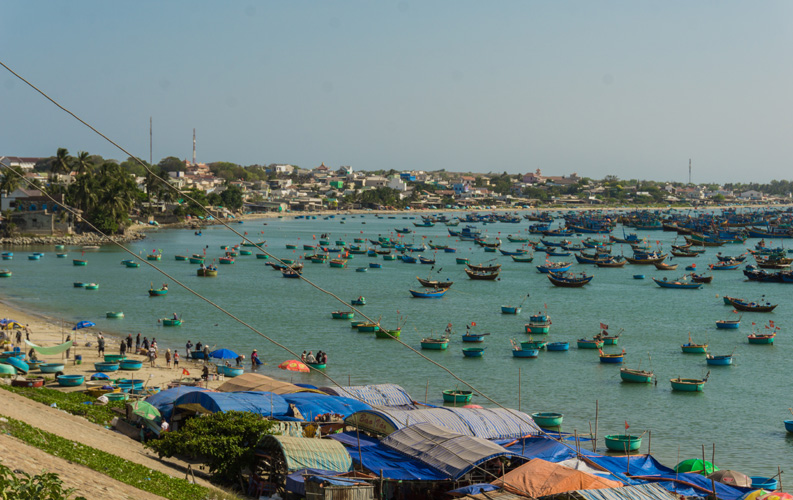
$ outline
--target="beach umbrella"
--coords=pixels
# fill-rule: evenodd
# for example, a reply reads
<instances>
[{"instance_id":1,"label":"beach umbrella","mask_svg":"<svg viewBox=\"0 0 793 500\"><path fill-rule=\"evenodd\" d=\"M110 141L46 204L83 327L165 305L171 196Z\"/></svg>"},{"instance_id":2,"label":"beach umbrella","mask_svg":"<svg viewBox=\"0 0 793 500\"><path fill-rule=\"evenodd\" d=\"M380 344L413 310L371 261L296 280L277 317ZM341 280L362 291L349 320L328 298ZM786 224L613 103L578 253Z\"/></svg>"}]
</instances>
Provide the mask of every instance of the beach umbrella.
<instances>
[{"instance_id":1,"label":"beach umbrella","mask_svg":"<svg viewBox=\"0 0 793 500\"><path fill-rule=\"evenodd\" d=\"M141 417L147 420L155 420L161 418L160 412L152 405L144 401L136 401L133 403L131 403L132 413Z\"/></svg>"},{"instance_id":2,"label":"beach umbrella","mask_svg":"<svg viewBox=\"0 0 793 500\"><path fill-rule=\"evenodd\" d=\"M10 319L6 318L2 318L4 319L0 319L0 325L2 325L4 326L10 323L19 323L15 320Z\"/></svg>"},{"instance_id":3,"label":"beach umbrella","mask_svg":"<svg viewBox=\"0 0 793 500\"><path fill-rule=\"evenodd\" d=\"M109 376L107 374L100 372L98 372L91 375L90 380L108 380Z\"/></svg>"},{"instance_id":4,"label":"beach umbrella","mask_svg":"<svg viewBox=\"0 0 793 500\"><path fill-rule=\"evenodd\" d=\"M739 500L757 500L759 496L760 497L769 493L769 492L763 489L756 489L758 490L751 491L740 498Z\"/></svg>"},{"instance_id":5,"label":"beach umbrella","mask_svg":"<svg viewBox=\"0 0 793 500\"><path fill-rule=\"evenodd\" d=\"M750 477L740 472L732 470L719 470L707 476L708 478L731 486L744 487L751 487L752 481Z\"/></svg>"},{"instance_id":6,"label":"beach umbrella","mask_svg":"<svg viewBox=\"0 0 793 500\"><path fill-rule=\"evenodd\" d=\"M92 327L97 325L93 322L89 321L80 321L74 326L72 330L78 330L84 328Z\"/></svg>"},{"instance_id":7,"label":"beach umbrella","mask_svg":"<svg viewBox=\"0 0 793 500\"><path fill-rule=\"evenodd\" d=\"M690 459L679 462L674 468L675 472L681 473L686 472L692 472L699 473L703 475L707 475L719 470L720 469L711 463L711 462L700 459Z\"/></svg>"},{"instance_id":8,"label":"beach umbrella","mask_svg":"<svg viewBox=\"0 0 793 500\"><path fill-rule=\"evenodd\" d=\"M775 492L770 492L764 495L757 497L757 500L793 500L793 495L784 492L774 491Z\"/></svg>"},{"instance_id":9,"label":"beach umbrella","mask_svg":"<svg viewBox=\"0 0 793 500\"><path fill-rule=\"evenodd\" d=\"M218 359L236 359L238 356L238 354L228 349L222 348L224 349L219 349L214 351L210 353L210 357Z\"/></svg>"},{"instance_id":10,"label":"beach umbrella","mask_svg":"<svg viewBox=\"0 0 793 500\"><path fill-rule=\"evenodd\" d=\"M288 360L281 363L278 367L285 370L291 371L306 372L311 372L308 366L300 361L296 360Z\"/></svg>"}]
</instances>

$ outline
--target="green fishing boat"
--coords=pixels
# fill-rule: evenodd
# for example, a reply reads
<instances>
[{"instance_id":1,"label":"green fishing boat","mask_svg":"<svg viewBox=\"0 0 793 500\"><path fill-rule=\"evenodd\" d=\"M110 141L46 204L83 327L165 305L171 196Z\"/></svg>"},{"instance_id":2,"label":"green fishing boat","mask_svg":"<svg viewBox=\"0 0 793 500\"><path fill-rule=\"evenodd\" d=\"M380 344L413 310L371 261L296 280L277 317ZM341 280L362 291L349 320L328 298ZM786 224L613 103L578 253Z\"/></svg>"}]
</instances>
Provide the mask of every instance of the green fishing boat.
<instances>
[{"instance_id":1,"label":"green fishing boat","mask_svg":"<svg viewBox=\"0 0 793 500\"><path fill-rule=\"evenodd\" d=\"M187 261L188 257L183 255L175 255L175 260L178 261Z\"/></svg>"},{"instance_id":2,"label":"green fishing boat","mask_svg":"<svg viewBox=\"0 0 793 500\"><path fill-rule=\"evenodd\" d=\"M359 332L366 333L372 333L376 332L380 329L378 325L373 323L362 323L357 326Z\"/></svg>"},{"instance_id":3,"label":"green fishing boat","mask_svg":"<svg viewBox=\"0 0 793 500\"><path fill-rule=\"evenodd\" d=\"M85 266L87 265L87 261L82 259L74 259L73 261L73 265L76 266Z\"/></svg>"},{"instance_id":4,"label":"green fishing boat","mask_svg":"<svg viewBox=\"0 0 793 500\"><path fill-rule=\"evenodd\" d=\"M182 322L182 320L181 319L167 318L162 318L161 321L163 326L181 326Z\"/></svg>"},{"instance_id":5,"label":"green fishing boat","mask_svg":"<svg viewBox=\"0 0 793 500\"><path fill-rule=\"evenodd\" d=\"M444 390L442 394L444 403L465 404L470 403L473 395L473 391L451 390Z\"/></svg>"},{"instance_id":6,"label":"green fishing boat","mask_svg":"<svg viewBox=\"0 0 793 500\"><path fill-rule=\"evenodd\" d=\"M107 312L106 314L106 318L115 319L125 318L124 317L124 313L120 311L116 312Z\"/></svg>"},{"instance_id":7,"label":"green fishing boat","mask_svg":"<svg viewBox=\"0 0 793 500\"><path fill-rule=\"evenodd\" d=\"M352 319L354 316L354 311L335 311L331 313L333 319Z\"/></svg>"},{"instance_id":8,"label":"green fishing boat","mask_svg":"<svg viewBox=\"0 0 793 500\"><path fill-rule=\"evenodd\" d=\"M468 264L470 263L470 259L457 257L456 259L456 263L459 264Z\"/></svg>"},{"instance_id":9,"label":"green fishing boat","mask_svg":"<svg viewBox=\"0 0 793 500\"><path fill-rule=\"evenodd\" d=\"M392 339L399 338L401 334L401 328L398 328L394 330L381 329L383 330L376 330L375 333L376 338L385 339Z\"/></svg>"}]
</instances>

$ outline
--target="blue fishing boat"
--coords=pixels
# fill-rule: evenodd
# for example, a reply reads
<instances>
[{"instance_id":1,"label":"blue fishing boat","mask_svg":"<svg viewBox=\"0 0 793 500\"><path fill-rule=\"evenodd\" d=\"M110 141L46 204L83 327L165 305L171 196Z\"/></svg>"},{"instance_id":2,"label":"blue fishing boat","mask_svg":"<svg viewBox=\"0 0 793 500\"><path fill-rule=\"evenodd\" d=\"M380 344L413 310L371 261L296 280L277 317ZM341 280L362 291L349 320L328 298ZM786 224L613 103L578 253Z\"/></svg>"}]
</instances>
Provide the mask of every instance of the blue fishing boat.
<instances>
[{"instance_id":1,"label":"blue fishing boat","mask_svg":"<svg viewBox=\"0 0 793 500\"><path fill-rule=\"evenodd\" d=\"M373 268L378 269L382 268L382 264L375 262L370 262L369 265L370 268Z\"/></svg>"},{"instance_id":2,"label":"blue fishing boat","mask_svg":"<svg viewBox=\"0 0 793 500\"><path fill-rule=\"evenodd\" d=\"M659 286L663 288L690 289L699 289L704 285L701 283L692 283L680 280L672 281L668 281L667 278L663 278L663 280L652 278L653 281Z\"/></svg>"},{"instance_id":3,"label":"blue fishing boat","mask_svg":"<svg viewBox=\"0 0 793 500\"><path fill-rule=\"evenodd\" d=\"M720 320L716 321L716 327L719 329L738 329L740 325L740 318L737 320Z\"/></svg>"},{"instance_id":4,"label":"blue fishing boat","mask_svg":"<svg viewBox=\"0 0 793 500\"><path fill-rule=\"evenodd\" d=\"M416 263L417 261L417 259L416 258L406 254L401 256L401 260L406 263Z\"/></svg>"},{"instance_id":5,"label":"blue fishing boat","mask_svg":"<svg viewBox=\"0 0 793 500\"><path fill-rule=\"evenodd\" d=\"M513 348L512 353L513 357L520 358L537 358L539 354L539 349L524 349L520 348L516 349Z\"/></svg>"},{"instance_id":6,"label":"blue fishing boat","mask_svg":"<svg viewBox=\"0 0 793 500\"><path fill-rule=\"evenodd\" d=\"M546 351L558 351L556 352L565 351L569 351L569 342L551 342L546 345Z\"/></svg>"},{"instance_id":7,"label":"blue fishing boat","mask_svg":"<svg viewBox=\"0 0 793 500\"><path fill-rule=\"evenodd\" d=\"M446 247L448 248L444 248L444 252L447 253L456 253L457 249L456 248L452 248Z\"/></svg>"},{"instance_id":8,"label":"blue fishing boat","mask_svg":"<svg viewBox=\"0 0 793 500\"><path fill-rule=\"evenodd\" d=\"M552 262L546 261L546 264L538 266L536 266L539 272L546 274L550 272L559 272L559 273L568 271L571 267L573 263L565 262Z\"/></svg>"},{"instance_id":9,"label":"blue fishing boat","mask_svg":"<svg viewBox=\"0 0 793 500\"><path fill-rule=\"evenodd\" d=\"M470 331L462 335L462 341L469 343L479 343L484 342L484 336L489 335L489 333L479 334L470 333Z\"/></svg>"},{"instance_id":10,"label":"blue fishing boat","mask_svg":"<svg viewBox=\"0 0 793 500\"><path fill-rule=\"evenodd\" d=\"M520 314L521 310L521 306L501 306L501 310L502 314Z\"/></svg>"},{"instance_id":11,"label":"blue fishing boat","mask_svg":"<svg viewBox=\"0 0 793 500\"><path fill-rule=\"evenodd\" d=\"M599 350L600 359L600 363L609 364L616 364L624 362L625 350L623 349L621 353L613 354L606 354L601 350Z\"/></svg>"},{"instance_id":12,"label":"blue fishing boat","mask_svg":"<svg viewBox=\"0 0 793 500\"><path fill-rule=\"evenodd\" d=\"M420 298L442 298L449 289L447 288L436 288L431 290L421 291L413 290L411 289L409 290L413 297Z\"/></svg>"},{"instance_id":13,"label":"blue fishing boat","mask_svg":"<svg viewBox=\"0 0 793 500\"><path fill-rule=\"evenodd\" d=\"M531 316L528 324L525 324L525 331L529 334L548 334L552 322L550 318L547 314L540 312Z\"/></svg>"},{"instance_id":14,"label":"blue fishing boat","mask_svg":"<svg viewBox=\"0 0 793 500\"><path fill-rule=\"evenodd\" d=\"M528 341L524 341L520 342L521 349L545 349L548 343L547 341L539 340L534 341L531 337Z\"/></svg>"},{"instance_id":15,"label":"blue fishing boat","mask_svg":"<svg viewBox=\"0 0 793 500\"><path fill-rule=\"evenodd\" d=\"M485 348L463 348L462 350L464 357L482 357Z\"/></svg>"},{"instance_id":16,"label":"blue fishing boat","mask_svg":"<svg viewBox=\"0 0 793 500\"><path fill-rule=\"evenodd\" d=\"M789 433L793 433L793 420L785 420L784 422L785 428Z\"/></svg>"},{"instance_id":17,"label":"blue fishing boat","mask_svg":"<svg viewBox=\"0 0 793 500\"><path fill-rule=\"evenodd\" d=\"M361 296L356 299L352 299L351 301L351 305L358 306L362 306L366 304L366 299L362 296Z\"/></svg>"},{"instance_id":18,"label":"blue fishing boat","mask_svg":"<svg viewBox=\"0 0 793 500\"><path fill-rule=\"evenodd\" d=\"M592 339L577 339L577 347L580 349L599 349L603 347L604 343L602 340Z\"/></svg>"},{"instance_id":19,"label":"blue fishing boat","mask_svg":"<svg viewBox=\"0 0 793 500\"><path fill-rule=\"evenodd\" d=\"M706 359L707 365L720 366L724 366L733 364L733 354L727 355L717 355L707 354Z\"/></svg>"},{"instance_id":20,"label":"blue fishing boat","mask_svg":"<svg viewBox=\"0 0 793 500\"><path fill-rule=\"evenodd\" d=\"M422 256L419 256L419 260L421 264L435 264L436 260L434 259L426 258Z\"/></svg>"}]
</instances>

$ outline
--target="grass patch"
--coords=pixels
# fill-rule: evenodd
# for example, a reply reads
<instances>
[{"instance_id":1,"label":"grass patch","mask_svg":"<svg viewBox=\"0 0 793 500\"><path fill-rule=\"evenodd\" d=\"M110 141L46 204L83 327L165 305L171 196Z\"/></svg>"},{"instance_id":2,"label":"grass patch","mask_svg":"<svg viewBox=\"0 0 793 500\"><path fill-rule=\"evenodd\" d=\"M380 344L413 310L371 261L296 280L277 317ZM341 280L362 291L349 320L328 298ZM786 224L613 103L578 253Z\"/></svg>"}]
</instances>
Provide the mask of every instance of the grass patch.
<instances>
[{"instance_id":1,"label":"grass patch","mask_svg":"<svg viewBox=\"0 0 793 500\"><path fill-rule=\"evenodd\" d=\"M53 389L47 388L16 387L8 385L0 385L4 389L49 406L55 404L57 408L71 414L81 416L93 423L100 425L108 425L112 419L118 415L112 408L125 409L126 401L112 401L105 405L84 404L88 402L94 402L95 398L81 392L72 392L68 393Z\"/></svg>"},{"instance_id":2,"label":"grass patch","mask_svg":"<svg viewBox=\"0 0 793 500\"><path fill-rule=\"evenodd\" d=\"M46 432L14 419L7 418L7 422L0 422L0 431L12 436L28 444L60 458L82 465L121 482L142 490L173 500L219 499L237 499L234 495L224 493L178 479L136 463L125 460L100 450Z\"/></svg>"}]
</instances>

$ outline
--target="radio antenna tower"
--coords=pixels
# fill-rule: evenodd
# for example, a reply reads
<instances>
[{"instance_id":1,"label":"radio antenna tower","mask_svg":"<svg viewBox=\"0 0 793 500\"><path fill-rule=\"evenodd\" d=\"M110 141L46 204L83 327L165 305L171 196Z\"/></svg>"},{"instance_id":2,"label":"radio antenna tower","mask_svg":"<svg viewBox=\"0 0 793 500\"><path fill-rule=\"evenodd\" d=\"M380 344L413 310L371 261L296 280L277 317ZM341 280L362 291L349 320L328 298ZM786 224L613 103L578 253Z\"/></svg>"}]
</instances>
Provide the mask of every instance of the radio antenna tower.
<instances>
[{"instance_id":1,"label":"radio antenna tower","mask_svg":"<svg viewBox=\"0 0 793 500\"><path fill-rule=\"evenodd\" d=\"M688 183L691 184L691 170L692 168L691 163L691 159L689 159L689 166L688 171L689 169L689 174ZM194 161L195 163L195 159L194 157Z\"/></svg>"},{"instance_id":2,"label":"radio antenna tower","mask_svg":"<svg viewBox=\"0 0 793 500\"><path fill-rule=\"evenodd\" d=\"M192 162L194 166L196 163L196 138L195 127L193 130L193 149Z\"/></svg>"}]
</instances>

